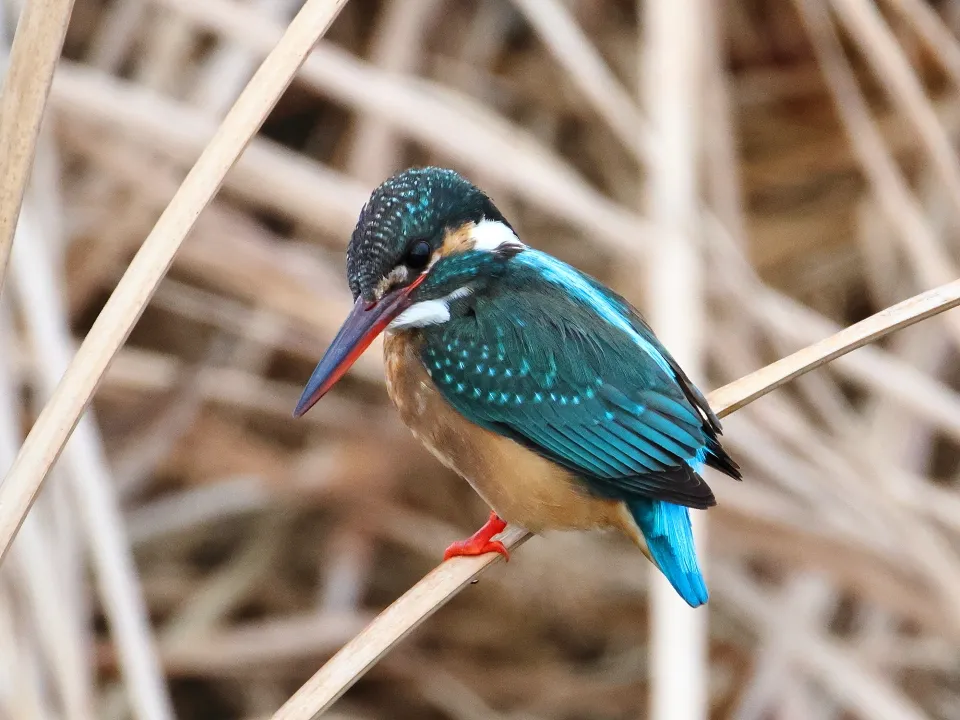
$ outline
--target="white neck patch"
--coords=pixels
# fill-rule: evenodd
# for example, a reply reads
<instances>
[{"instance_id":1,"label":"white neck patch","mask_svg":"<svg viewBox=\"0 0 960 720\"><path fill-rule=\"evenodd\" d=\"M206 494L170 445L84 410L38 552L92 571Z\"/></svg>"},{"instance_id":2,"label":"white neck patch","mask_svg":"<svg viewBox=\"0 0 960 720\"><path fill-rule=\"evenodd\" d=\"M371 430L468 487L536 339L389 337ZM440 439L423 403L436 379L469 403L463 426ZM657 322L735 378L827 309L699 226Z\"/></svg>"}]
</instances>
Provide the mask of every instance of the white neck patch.
<instances>
[{"instance_id":1,"label":"white neck patch","mask_svg":"<svg viewBox=\"0 0 960 720\"><path fill-rule=\"evenodd\" d=\"M491 252L495 251L506 243L523 246L516 234L504 223L494 220L485 219L475 225L470 232L470 237L474 242L474 249Z\"/></svg>"},{"instance_id":2,"label":"white neck patch","mask_svg":"<svg viewBox=\"0 0 960 720\"><path fill-rule=\"evenodd\" d=\"M387 329L391 331L442 324L450 320L450 305L454 300L465 297L473 291L469 286L464 286L441 298L415 303L392 320ZM504 223L494 220L483 220L472 227L469 238L473 241L473 249L488 252L495 252L505 244L525 247L514 232Z\"/></svg>"},{"instance_id":3,"label":"white neck patch","mask_svg":"<svg viewBox=\"0 0 960 720\"><path fill-rule=\"evenodd\" d=\"M405 310L392 320L387 329L391 331L442 324L450 320L450 304L457 299L465 297L472 293L472 289L468 285L455 290L445 297L415 303Z\"/></svg>"}]
</instances>

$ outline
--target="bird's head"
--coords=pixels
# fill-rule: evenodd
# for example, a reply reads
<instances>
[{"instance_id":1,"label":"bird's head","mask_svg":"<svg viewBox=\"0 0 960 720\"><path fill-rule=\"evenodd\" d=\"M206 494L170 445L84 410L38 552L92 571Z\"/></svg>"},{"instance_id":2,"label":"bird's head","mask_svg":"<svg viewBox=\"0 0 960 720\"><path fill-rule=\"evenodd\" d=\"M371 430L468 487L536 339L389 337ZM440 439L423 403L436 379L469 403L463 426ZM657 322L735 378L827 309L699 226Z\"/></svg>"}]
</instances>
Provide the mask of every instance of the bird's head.
<instances>
[{"instance_id":1,"label":"bird's head","mask_svg":"<svg viewBox=\"0 0 960 720\"><path fill-rule=\"evenodd\" d=\"M391 177L374 190L361 212L347 251L347 278L356 304L312 375L294 412L300 417L327 392L383 330L400 331L443 323L468 310L471 296L497 276L505 263L524 247L488 196L453 170L431 167L408 170Z\"/></svg>"}]
</instances>

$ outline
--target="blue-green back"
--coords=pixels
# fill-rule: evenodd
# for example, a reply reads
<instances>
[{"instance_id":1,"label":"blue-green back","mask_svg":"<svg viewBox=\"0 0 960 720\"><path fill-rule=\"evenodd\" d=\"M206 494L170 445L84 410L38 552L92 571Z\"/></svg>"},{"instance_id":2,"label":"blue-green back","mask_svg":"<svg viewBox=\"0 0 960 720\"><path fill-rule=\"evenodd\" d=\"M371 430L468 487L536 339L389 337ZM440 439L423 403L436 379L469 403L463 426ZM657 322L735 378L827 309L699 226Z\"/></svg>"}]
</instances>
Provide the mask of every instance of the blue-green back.
<instances>
[{"instance_id":1,"label":"blue-green back","mask_svg":"<svg viewBox=\"0 0 960 720\"><path fill-rule=\"evenodd\" d=\"M715 440L719 425L703 399L635 311L619 296L576 270L544 254L528 249L518 254L497 281L469 298L469 307L445 324L423 328L422 361L443 396L472 422L510 438L570 470L595 494L618 499L654 498L694 507L713 505L713 494L698 474L706 462L732 474L737 470Z\"/></svg>"}]
</instances>

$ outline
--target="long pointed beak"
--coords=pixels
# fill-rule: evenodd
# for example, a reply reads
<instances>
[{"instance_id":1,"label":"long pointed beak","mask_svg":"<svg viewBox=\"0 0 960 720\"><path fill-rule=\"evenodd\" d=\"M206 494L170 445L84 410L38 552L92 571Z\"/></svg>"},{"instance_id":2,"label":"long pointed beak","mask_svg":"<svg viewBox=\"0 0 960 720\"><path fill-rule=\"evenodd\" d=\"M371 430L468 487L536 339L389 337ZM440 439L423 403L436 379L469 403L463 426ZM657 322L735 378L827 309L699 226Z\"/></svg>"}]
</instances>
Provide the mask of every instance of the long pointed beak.
<instances>
[{"instance_id":1,"label":"long pointed beak","mask_svg":"<svg viewBox=\"0 0 960 720\"><path fill-rule=\"evenodd\" d=\"M373 306L361 297L356 302L351 312L312 374L294 411L294 417L300 417L331 389L380 333L388 326L391 321L411 304L410 295L425 276L421 276L409 285L389 293Z\"/></svg>"}]
</instances>

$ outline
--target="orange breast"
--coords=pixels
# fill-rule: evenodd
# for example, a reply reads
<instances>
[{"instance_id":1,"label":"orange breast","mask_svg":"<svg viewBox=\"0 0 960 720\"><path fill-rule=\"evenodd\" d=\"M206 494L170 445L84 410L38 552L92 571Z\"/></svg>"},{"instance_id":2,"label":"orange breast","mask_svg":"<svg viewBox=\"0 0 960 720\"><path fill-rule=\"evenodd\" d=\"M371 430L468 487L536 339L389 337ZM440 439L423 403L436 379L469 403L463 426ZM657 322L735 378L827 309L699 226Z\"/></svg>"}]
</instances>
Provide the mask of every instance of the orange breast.
<instances>
[{"instance_id":1,"label":"orange breast","mask_svg":"<svg viewBox=\"0 0 960 720\"><path fill-rule=\"evenodd\" d=\"M622 503L597 498L587 494L568 471L530 451L515 442L475 425L450 406L435 387L420 360L418 331L405 331L387 335L384 346L387 389L403 420L416 436L440 461L466 479L500 517L534 532L550 529L573 529L582 530L611 527L622 530L643 548L637 528Z\"/></svg>"}]
</instances>

